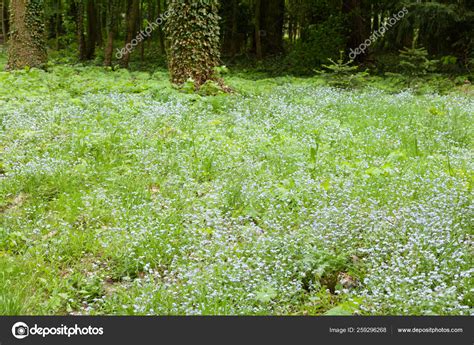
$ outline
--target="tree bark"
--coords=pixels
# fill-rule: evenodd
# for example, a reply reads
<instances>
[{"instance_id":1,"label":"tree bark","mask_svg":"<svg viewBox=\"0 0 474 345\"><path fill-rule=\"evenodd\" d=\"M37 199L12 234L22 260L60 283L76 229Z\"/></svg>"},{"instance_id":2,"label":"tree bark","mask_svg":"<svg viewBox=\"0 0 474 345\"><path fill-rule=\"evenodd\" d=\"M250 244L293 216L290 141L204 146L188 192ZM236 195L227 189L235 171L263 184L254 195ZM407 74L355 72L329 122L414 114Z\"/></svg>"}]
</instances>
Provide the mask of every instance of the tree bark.
<instances>
[{"instance_id":1,"label":"tree bark","mask_svg":"<svg viewBox=\"0 0 474 345\"><path fill-rule=\"evenodd\" d=\"M257 59L260 60L263 58L262 44L261 39L261 32L262 34L261 25L261 0L256 0L255 5L255 16L254 21L255 19L255 46Z\"/></svg>"},{"instance_id":2,"label":"tree bark","mask_svg":"<svg viewBox=\"0 0 474 345\"><path fill-rule=\"evenodd\" d=\"M172 83L180 85L191 79L194 81L194 85L197 90L199 88L209 80L221 81L215 75L214 68L218 66L220 62L220 49L219 0L202 1L199 6L195 6L194 0L171 0L169 9L171 13L170 17L167 19L165 28L170 42L168 64Z\"/></svg>"},{"instance_id":3,"label":"tree bark","mask_svg":"<svg viewBox=\"0 0 474 345\"><path fill-rule=\"evenodd\" d=\"M62 10L62 0L58 0L57 7L56 19L55 26L55 32L56 46L56 50L59 50L60 48L60 33L62 14L61 16Z\"/></svg>"},{"instance_id":4,"label":"tree bark","mask_svg":"<svg viewBox=\"0 0 474 345\"><path fill-rule=\"evenodd\" d=\"M139 0L128 0L128 5L127 18L126 23L127 21L127 32L126 37L125 46L130 46L134 37L136 33L136 25L138 17L139 7ZM122 58L121 63L122 67L128 68L130 59L130 55L131 51L126 49L125 53Z\"/></svg>"},{"instance_id":5,"label":"tree bark","mask_svg":"<svg viewBox=\"0 0 474 345\"><path fill-rule=\"evenodd\" d=\"M4 44L7 40L7 35L6 18L5 11L6 13L7 4L5 0L2 0L0 10L0 15L2 34L3 42Z\"/></svg>"},{"instance_id":6,"label":"tree bark","mask_svg":"<svg viewBox=\"0 0 474 345\"><path fill-rule=\"evenodd\" d=\"M11 33L8 57L7 69L21 69L25 67L41 67L47 62L47 56L46 45L44 35L43 10L44 1L20 0L13 0L11 4Z\"/></svg>"},{"instance_id":7,"label":"tree bark","mask_svg":"<svg viewBox=\"0 0 474 345\"><path fill-rule=\"evenodd\" d=\"M97 10L95 4L95 0L88 0L87 5L87 34L86 55L86 59L90 60L94 58L97 41L98 43Z\"/></svg>"},{"instance_id":8,"label":"tree bark","mask_svg":"<svg viewBox=\"0 0 474 345\"><path fill-rule=\"evenodd\" d=\"M262 38L262 49L264 55L269 55L281 53L283 50L283 28L284 22L285 0L263 0L263 6L261 12L261 21L262 25L261 30L263 30L264 34Z\"/></svg>"},{"instance_id":9,"label":"tree bark","mask_svg":"<svg viewBox=\"0 0 474 345\"><path fill-rule=\"evenodd\" d=\"M140 31L142 31L143 27L142 28L143 18L143 10L144 6L143 0L140 0L139 5L139 10L138 29ZM140 43L140 58L141 62L144 62L145 56L145 43L143 39Z\"/></svg>"},{"instance_id":10,"label":"tree bark","mask_svg":"<svg viewBox=\"0 0 474 345\"><path fill-rule=\"evenodd\" d=\"M82 62L86 60L86 47L84 31L84 0L78 0L75 2L76 18L76 24L77 38L78 46L79 58Z\"/></svg>"},{"instance_id":11,"label":"tree bark","mask_svg":"<svg viewBox=\"0 0 474 345\"><path fill-rule=\"evenodd\" d=\"M238 32L238 0L232 0L232 21L231 42L231 56L233 57L237 54L239 49L240 49L239 45Z\"/></svg>"},{"instance_id":12,"label":"tree bark","mask_svg":"<svg viewBox=\"0 0 474 345\"><path fill-rule=\"evenodd\" d=\"M255 5L254 22L255 20L255 51L258 59L261 59L266 56L283 52L283 28L284 20L285 0L256 0Z\"/></svg>"},{"instance_id":13,"label":"tree bark","mask_svg":"<svg viewBox=\"0 0 474 345\"><path fill-rule=\"evenodd\" d=\"M117 0L110 0L107 2L106 21L107 39L106 46L104 52L104 66L112 66L113 51L113 47L115 32L115 22L116 22L115 18L118 6Z\"/></svg>"},{"instance_id":14,"label":"tree bark","mask_svg":"<svg viewBox=\"0 0 474 345\"><path fill-rule=\"evenodd\" d=\"M162 27L158 27L158 36L160 47L160 52L164 54L166 50L165 43L164 35ZM157 5L158 3L158 16L161 16L163 13L164 12L162 8L161 1L162 0L158 0ZM153 20L155 20L154 18Z\"/></svg>"},{"instance_id":15,"label":"tree bark","mask_svg":"<svg viewBox=\"0 0 474 345\"><path fill-rule=\"evenodd\" d=\"M367 19L363 17L363 9L361 5L361 0L343 0L342 9L343 13L347 14L348 18L348 24L350 32L350 36L347 45L347 49L354 49L357 47L367 39L369 38L370 24ZM367 58L367 54L361 54L357 56L357 60L362 61Z\"/></svg>"}]
</instances>

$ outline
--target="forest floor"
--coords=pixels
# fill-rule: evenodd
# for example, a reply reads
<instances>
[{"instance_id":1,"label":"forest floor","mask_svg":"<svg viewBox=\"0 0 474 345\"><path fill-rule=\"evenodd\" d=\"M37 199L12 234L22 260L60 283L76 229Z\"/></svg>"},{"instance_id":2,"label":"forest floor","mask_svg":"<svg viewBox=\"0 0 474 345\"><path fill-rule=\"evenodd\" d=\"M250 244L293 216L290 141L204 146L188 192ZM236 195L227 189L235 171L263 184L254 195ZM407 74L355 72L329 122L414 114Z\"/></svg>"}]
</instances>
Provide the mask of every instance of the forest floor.
<instances>
[{"instance_id":1,"label":"forest floor","mask_svg":"<svg viewBox=\"0 0 474 345\"><path fill-rule=\"evenodd\" d=\"M473 149L474 97L457 89L446 95L414 93L408 90L392 93L375 88L343 91L325 86L317 79L282 78L251 80L242 75L228 75L227 82L236 90L235 94L206 97L181 93L170 87L166 71L150 73L59 65L45 71L0 72L0 314L285 314L311 315L316 314L471 314L473 305L472 261L474 153Z\"/></svg>"}]
</instances>

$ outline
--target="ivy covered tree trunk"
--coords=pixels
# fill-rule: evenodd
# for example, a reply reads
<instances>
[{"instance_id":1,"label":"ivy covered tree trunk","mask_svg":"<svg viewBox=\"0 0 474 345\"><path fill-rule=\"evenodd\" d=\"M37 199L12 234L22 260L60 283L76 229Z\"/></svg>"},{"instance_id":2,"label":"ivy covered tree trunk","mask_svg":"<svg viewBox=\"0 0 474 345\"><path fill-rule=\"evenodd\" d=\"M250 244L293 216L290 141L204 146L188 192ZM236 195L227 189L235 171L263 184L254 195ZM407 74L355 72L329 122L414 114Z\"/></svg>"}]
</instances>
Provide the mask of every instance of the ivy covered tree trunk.
<instances>
[{"instance_id":1,"label":"ivy covered tree trunk","mask_svg":"<svg viewBox=\"0 0 474 345\"><path fill-rule=\"evenodd\" d=\"M7 69L21 69L27 66L32 67L41 67L47 62L47 54L44 36L43 9L44 0L12 0L10 9L11 13L11 33Z\"/></svg>"},{"instance_id":2,"label":"ivy covered tree trunk","mask_svg":"<svg viewBox=\"0 0 474 345\"><path fill-rule=\"evenodd\" d=\"M172 83L180 85L187 81L190 78L194 80L197 89L207 81L215 79L214 72L214 68L219 65L220 59L220 42L219 38L220 34L218 8L219 0L170 0L169 7L170 16L167 20L166 25L166 31L170 42L168 62Z\"/></svg>"}]
</instances>

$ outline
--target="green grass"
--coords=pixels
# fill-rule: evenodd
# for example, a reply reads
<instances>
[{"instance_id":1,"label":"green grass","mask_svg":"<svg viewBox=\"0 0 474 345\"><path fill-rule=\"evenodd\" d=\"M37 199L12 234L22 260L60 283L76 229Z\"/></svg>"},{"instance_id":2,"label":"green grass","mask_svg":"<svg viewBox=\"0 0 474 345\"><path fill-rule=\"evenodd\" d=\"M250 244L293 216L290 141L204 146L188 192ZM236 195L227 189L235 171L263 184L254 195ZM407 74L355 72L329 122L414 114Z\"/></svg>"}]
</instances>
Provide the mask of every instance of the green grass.
<instances>
[{"instance_id":1,"label":"green grass","mask_svg":"<svg viewBox=\"0 0 474 345\"><path fill-rule=\"evenodd\" d=\"M169 85L166 70L150 73L77 66L52 66L48 72L36 70L0 74L0 314L321 314L325 313L394 314L469 314L472 307L472 270L473 100L469 93L454 90L449 95L415 94L407 90L393 93L371 88L355 91L341 91L325 86L320 79L277 78L253 80L241 74L225 78L237 93L212 97L181 94ZM357 282L350 288L339 281L344 273Z\"/></svg>"}]
</instances>

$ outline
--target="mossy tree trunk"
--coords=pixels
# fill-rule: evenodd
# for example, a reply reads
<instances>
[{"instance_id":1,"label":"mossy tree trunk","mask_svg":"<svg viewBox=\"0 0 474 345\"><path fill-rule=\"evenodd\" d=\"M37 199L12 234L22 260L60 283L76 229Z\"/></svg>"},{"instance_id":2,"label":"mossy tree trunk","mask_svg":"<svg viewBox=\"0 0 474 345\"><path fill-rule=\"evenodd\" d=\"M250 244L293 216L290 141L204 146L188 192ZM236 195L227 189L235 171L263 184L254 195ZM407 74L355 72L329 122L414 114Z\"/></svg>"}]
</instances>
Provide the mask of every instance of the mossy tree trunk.
<instances>
[{"instance_id":1,"label":"mossy tree trunk","mask_svg":"<svg viewBox=\"0 0 474 345\"><path fill-rule=\"evenodd\" d=\"M180 85L192 78L197 89L207 81L214 79L214 68L220 64L220 42L219 38L220 34L218 8L219 0L171 0L169 4L169 10L170 16L167 20L165 29L170 42L170 46L168 52L168 62L172 83Z\"/></svg>"},{"instance_id":2,"label":"mossy tree trunk","mask_svg":"<svg viewBox=\"0 0 474 345\"><path fill-rule=\"evenodd\" d=\"M11 13L11 31L7 69L21 69L27 66L32 67L41 67L47 62L47 54L44 33L43 12L44 0L12 0L10 9Z\"/></svg>"}]
</instances>

